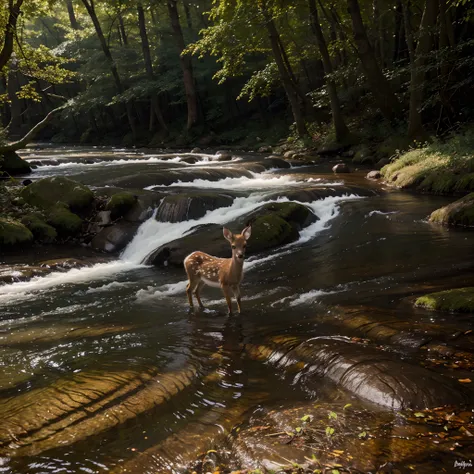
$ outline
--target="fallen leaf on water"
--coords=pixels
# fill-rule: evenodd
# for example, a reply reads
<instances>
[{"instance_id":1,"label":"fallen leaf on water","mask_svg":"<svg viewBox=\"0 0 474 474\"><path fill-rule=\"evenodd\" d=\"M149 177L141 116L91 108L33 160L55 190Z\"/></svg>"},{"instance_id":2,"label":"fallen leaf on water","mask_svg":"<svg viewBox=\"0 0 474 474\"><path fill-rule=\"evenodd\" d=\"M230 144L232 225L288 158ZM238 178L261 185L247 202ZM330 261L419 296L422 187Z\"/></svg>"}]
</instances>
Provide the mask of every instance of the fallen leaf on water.
<instances>
[{"instance_id":1,"label":"fallen leaf on water","mask_svg":"<svg viewBox=\"0 0 474 474\"><path fill-rule=\"evenodd\" d=\"M420 412L418 412L414 414L415 417L420 418L424 418L425 416L426 415Z\"/></svg>"},{"instance_id":2,"label":"fallen leaf on water","mask_svg":"<svg viewBox=\"0 0 474 474\"><path fill-rule=\"evenodd\" d=\"M461 383L470 383L472 382L471 379L467 378L465 379L459 379L457 380Z\"/></svg>"}]
</instances>

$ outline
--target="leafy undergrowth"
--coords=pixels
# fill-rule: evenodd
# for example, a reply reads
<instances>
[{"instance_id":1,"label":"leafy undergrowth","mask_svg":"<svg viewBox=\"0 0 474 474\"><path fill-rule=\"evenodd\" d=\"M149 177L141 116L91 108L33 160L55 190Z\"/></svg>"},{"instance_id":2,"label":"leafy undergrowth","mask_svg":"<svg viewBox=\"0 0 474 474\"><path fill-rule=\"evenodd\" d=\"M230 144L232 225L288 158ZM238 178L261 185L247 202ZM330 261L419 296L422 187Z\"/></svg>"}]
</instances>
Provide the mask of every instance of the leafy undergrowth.
<instances>
[{"instance_id":1,"label":"leafy undergrowth","mask_svg":"<svg viewBox=\"0 0 474 474\"><path fill-rule=\"evenodd\" d=\"M441 194L464 194L474 191L474 128L469 128L463 133L455 135L443 143L436 141L418 148L414 148L401 155L394 161L384 167L381 171L387 181L403 189L415 189L422 192Z\"/></svg>"},{"instance_id":2,"label":"leafy undergrowth","mask_svg":"<svg viewBox=\"0 0 474 474\"><path fill-rule=\"evenodd\" d=\"M467 287L456 289L443 291L430 294L420 297L416 300L415 305L434 310L457 312L474 312L474 287Z\"/></svg>"}]
</instances>

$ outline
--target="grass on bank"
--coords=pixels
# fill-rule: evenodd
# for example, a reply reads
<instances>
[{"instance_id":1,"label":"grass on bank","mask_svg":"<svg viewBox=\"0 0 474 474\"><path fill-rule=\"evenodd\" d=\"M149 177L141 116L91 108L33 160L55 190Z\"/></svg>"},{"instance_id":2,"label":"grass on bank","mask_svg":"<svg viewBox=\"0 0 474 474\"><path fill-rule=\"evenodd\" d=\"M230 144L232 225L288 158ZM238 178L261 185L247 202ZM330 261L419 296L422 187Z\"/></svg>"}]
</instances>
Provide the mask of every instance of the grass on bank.
<instances>
[{"instance_id":1,"label":"grass on bank","mask_svg":"<svg viewBox=\"0 0 474 474\"><path fill-rule=\"evenodd\" d=\"M418 306L433 310L456 312L467 312L469 313L474 312L474 287L466 287L433 293L420 297L416 300L415 305Z\"/></svg>"},{"instance_id":2,"label":"grass on bank","mask_svg":"<svg viewBox=\"0 0 474 474\"><path fill-rule=\"evenodd\" d=\"M445 142L436 141L410 150L400 156L381 170L382 174L387 181L403 189L413 189L423 192L441 194L463 194L474 191L474 128L469 128L464 132L453 136Z\"/></svg>"}]
</instances>

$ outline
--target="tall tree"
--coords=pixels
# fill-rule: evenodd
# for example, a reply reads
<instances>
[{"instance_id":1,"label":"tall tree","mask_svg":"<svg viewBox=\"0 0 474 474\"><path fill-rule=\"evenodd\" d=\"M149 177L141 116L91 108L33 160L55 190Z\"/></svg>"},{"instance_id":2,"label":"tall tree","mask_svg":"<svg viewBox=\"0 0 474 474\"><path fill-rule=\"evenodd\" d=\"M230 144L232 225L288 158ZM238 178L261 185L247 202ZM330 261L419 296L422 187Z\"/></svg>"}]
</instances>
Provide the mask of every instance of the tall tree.
<instances>
[{"instance_id":1,"label":"tall tree","mask_svg":"<svg viewBox=\"0 0 474 474\"><path fill-rule=\"evenodd\" d=\"M138 19L138 23L140 34L146 73L149 80L155 81L155 78L150 51L148 36L146 28L145 13L141 2L138 2L137 7ZM152 109L161 127L167 132L168 129L163 117L159 103L158 95L154 93L151 98Z\"/></svg>"},{"instance_id":2,"label":"tall tree","mask_svg":"<svg viewBox=\"0 0 474 474\"><path fill-rule=\"evenodd\" d=\"M377 61L371 44L369 41L365 27L362 18L359 5L358 0L347 0L348 9L351 19L354 39L359 57L366 77L377 104L383 114L387 119L391 120L399 116L401 108L399 103L387 79L384 75Z\"/></svg>"},{"instance_id":3,"label":"tall tree","mask_svg":"<svg viewBox=\"0 0 474 474\"><path fill-rule=\"evenodd\" d=\"M186 95L188 115L187 120L187 128L188 130L197 124L199 120L198 101L193 72L192 63L190 55L185 53L186 46L181 26L177 4L177 0L167 0L168 11L170 20L177 49L178 49L183 77L183 81Z\"/></svg>"},{"instance_id":4,"label":"tall tree","mask_svg":"<svg viewBox=\"0 0 474 474\"><path fill-rule=\"evenodd\" d=\"M429 52L433 43L432 37L434 28L436 24L438 15L438 0L425 0L424 8L419 31L419 37L415 52L415 57L411 67L410 93L409 116L408 134L411 139L424 138L425 134L420 110L422 105L423 97L423 87L426 73L424 67L426 60L426 56Z\"/></svg>"},{"instance_id":5,"label":"tall tree","mask_svg":"<svg viewBox=\"0 0 474 474\"><path fill-rule=\"evenodd\" d=\"M3 42L2 49L0 52L0 71L2 70L9 60L13 52L14 41L16 30L17 22L19 17L21 13L21 8L24 0L18 0L15 2L12 0L8 0L8 16L7 23L5 29Z\"/></svg>"},{"instance_id":6,"label":"tall tree","mask_svg":"<svg viewBox=\"0 0 474 474\"><path fill-rule=\"evenodd\" d=\"M327 46L322 29L320 24L318 12L315 0L308 0L309 9L310 13L311 25L317 41L318 46L321 56L325 73L326 86L330 100L333 122L337 141L342 143L349 134L349 130L346 125L343 117L337 92L335 83L329 76L333 73L333 69Z\"/></svg>"},{"instance_id":7,"label":"tall tree","mask_svg":"<svg viewBox=\"0 0 474 474\"><path fill-rule=\"evenodd\" d=\"M122 83L116 64L111 53L111 51L103 33L103 31L95 9L94 0L82 0L82 1L91 19L104 54L109 64L115 85L118 94L122 94L125 90ZM130 101L126 101L126 109L129 125L133 135L136 136L136 128L132 105Z\"/></svg>"},{"instance_id":8,"label":"tall tree","mask_svg":"<svg viewBox=\"0 0 474 474\"><path fill-rule=\"evenodd\" d=\"M75 13L74 6L72 0L66 0L66 5L67 7L70 24L72 29L76 30L80 30L80 26L77 20Z\"/></svg>"}]
</instances>

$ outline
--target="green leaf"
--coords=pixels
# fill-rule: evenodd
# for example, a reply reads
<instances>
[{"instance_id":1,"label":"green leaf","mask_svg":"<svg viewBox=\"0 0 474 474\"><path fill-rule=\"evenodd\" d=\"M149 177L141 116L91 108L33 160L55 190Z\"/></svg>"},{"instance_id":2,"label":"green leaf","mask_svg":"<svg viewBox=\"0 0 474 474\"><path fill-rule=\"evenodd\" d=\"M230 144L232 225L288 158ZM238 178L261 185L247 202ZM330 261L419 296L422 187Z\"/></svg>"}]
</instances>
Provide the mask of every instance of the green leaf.
<instances>
[{"instance_id":1,"label":"green leaf","mask_svg":"<svg viewBox=\"0 0 474 474\"><path fill-rule=\"evenodd\" d=\"M328 418L331 419L337 420L337 414L335 412L331 411L332 412L329 412Z\"/></svg>"},{"instance_id":2,"label":"green leaf","mask_svg":"<svg viewBox=\"0 0 474 474\"><path fill-rule=\"evenodd\" d=\"M312 419L311 415L304 415L300 420L304 422L306 422L311 421L311 417Z\"/></svg>"},{"instance_id":3,"label":"green leaf","mask_svg":"<svg viewBox=\"0 0 474 474\"><path fill-rule=\"evenodd\" d=\"M333 427L328 426L327 428L326 426L326 435L329 437L333 435L335 431Z\"/></svg>"},{"instance_id":4,"label":"green leaf","mask_svg":"<svg viewBox=\"0 0 474 474\"><path fill-rule=\"evenodd\" d=\"M415 417L420 418L424 418L425 416L425 414L420 412L416 412L414 415Z\"/></svg>"},{"instance_id":5,"label":"green leaf","mask_svg":"<svg viewBox=\"0 0 474 474\"><path fill-rule=\"evenodd\" d=\"M332 474L340 474L340 471L338 469L334 469L330 472L332 472Z\"/></svg>"},{"instance_id":6,"label":"green leaf","mask_svg":"<svg viewBox=\"0 0 474 474\"><path fill-rule=\"evenodd\" d=\"M296 427L295 429L296 433L301 433L302 432L302 428L300 427Z\"/></svg>"},{"instance_id":7,"label":"green leaf","mask_svg":"<svg viewBox=\"0 0 474 474\"><path fill-rule=\"evenodd\" d=\"M364 431L358 434L359 439L360 438L365 438L367 436L367 432L365 431Z\"/></svg>"},{"instance_id":8,"label":"green leaf","mask_svg":"<svg viewBox=\"0 0 474 474\"><path fill-rule=\"evenodd\" d=\"M343 407L343 410L345 410L353 405L350 403L349 403L347 404Z\"/></svg>"}]
</instances>

